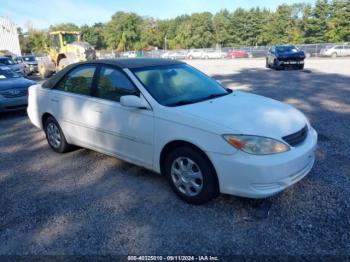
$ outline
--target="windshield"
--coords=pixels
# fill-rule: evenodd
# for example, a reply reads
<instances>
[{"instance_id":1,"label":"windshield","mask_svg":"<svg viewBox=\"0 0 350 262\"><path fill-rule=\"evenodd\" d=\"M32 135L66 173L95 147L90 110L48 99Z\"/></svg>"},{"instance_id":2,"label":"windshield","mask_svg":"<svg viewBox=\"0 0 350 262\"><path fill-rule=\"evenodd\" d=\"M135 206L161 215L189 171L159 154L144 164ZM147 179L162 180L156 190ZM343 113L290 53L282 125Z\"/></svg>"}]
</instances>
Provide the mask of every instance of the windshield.
<instances>
[{"instance_id":1,"label":"windshield","mask_svg":"<svg viewBox=\"0 0 350 262\"><path fill-rule=\"evenodd\" d=\"M298 52L298 49L294 46L277 46L276 48L277 52L283 53L286 52Z\"/></svg>"},{"instance_id":2,"label":"windshield","mask_svg":"<svg viewBox=\"0 0 350 262\"><path fill-rule=\"evenodd\" d=\"M6 58L0 58L0 64L7 65L11 65L15 64L14 61L10 60L12 59Z\"/></svg>"},{"instance_id":3,"label":"windshield","mask_svg":"<svg viewBox=\"0 0 350 262\"><path fill-rule=\"evenodd\" d=\"M167 106L177 106L194 103L226 95L232 92L227 90L214 80L197 70L185 64L180 65L161 66L132 69L132 71L158 103Z\"/></svg>"},{"instance_id":4,"label":"windshield","mask_svg":"<svg viewBox=\"0 0 350 262\"><path fill-rule=\"evenodd\" d=\"M35 57L31 56L26 56L22 58L24 59L22 60L27 61L36 61Z\"/></svg>"},{"instance_id":5,"label":"windshield","mask_svg":"<svg viewBox=\"0 0 350 262\"><path fill-rule=\"evenodd\" d=\"M78 35L76 34L64 34L63 37L63 41L67 42L66 43L66 44L70 44L74 42L77 42L78 40Z\"/></svg>"},{"instance_id":6,"label":"windshield","mask_svg":"<svg viewBox=\"0 0 350 262\"><path fill-rule=\"evenodd\" d=\"M9 68L5 67L0 67L0 80L11 78L17 78L21 77L20 75L13 71Z\"/></svg>"}]
</instances>

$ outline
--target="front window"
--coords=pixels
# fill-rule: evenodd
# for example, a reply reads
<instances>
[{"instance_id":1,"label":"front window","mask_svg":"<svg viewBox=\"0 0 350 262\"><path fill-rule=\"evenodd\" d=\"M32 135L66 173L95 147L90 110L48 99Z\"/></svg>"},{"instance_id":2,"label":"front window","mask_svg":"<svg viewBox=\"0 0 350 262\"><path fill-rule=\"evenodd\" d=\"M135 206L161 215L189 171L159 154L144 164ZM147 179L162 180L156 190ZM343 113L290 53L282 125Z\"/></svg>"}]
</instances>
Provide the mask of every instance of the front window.
<instances>
[{"instance_id":1,"label":"front window","mask_svg":"<svg viewBox=\"0 0 350 262\"><path fill-rule=\"evenodd\" d=\"M29 62L36 61L35 57L31 56L27 56L23 57L23 60L27 62Z\"/></svg>"},{"instance_id":2,"label":"front window","mask_svg":"<svg viewBox=\"0 0 350 262\"><path fill-rule=\"evenodd\" d=\"M276 48L277 52L281 53L290 52L296 52L299 50L294 46L277 46Z\"/></svg>"},{"instance_id":3,"label":"front window","mask_svg":"<svg viewBox=\"0 0 350 262\"><path fill-rule=\"evenodd\" d=\"M77 42L78 40L78 35L76 34L64 34L63 36L63 40L66 44L70 44L74 42Z\"/></svg>"},{"instance_id":4,"label":"front window","mask_svg":"<svg viewBox=\"0 0 350 262\"><path fill-rule=\"evenodd\" d=\"M97 92L96 96L105 99L118 102L120 101L120 97L126 95L134 95L137 93L134 86L124 73L116 69L106 66L102 66L97 84Z\"/></svg>"},{"instance_id":5,"label":"front window","mask_svg":"<svg viewBox=\"0 0 350 262\"><path fill-rule=\"evenodd\" d=\"M8 58L0 58L0 64L7 65L11 65L15 64L14 61Z\"/></svg>"},{"instance_id":6,"label":"front window","mask_svg":"<svg viewBox=\"0 0 350 262\"><path fill-rule=\"evenodd\" d=\"M132 71L158 103L167 106L176 106L194 103L226 95L231 93L214 80L189 65L181 64L182 65L159 66L133 69Z\"/></svg>"},{"instance_id":7,"label":"front window","mask_svg":"<svg viewBox=\"0 0 350 262\"><path fill-rule=\"evenodd\" d=\"M9 69L10 68L3 67L1 68L0 66L0 80L2 80L12 78L17 78L22 77L19 74Z\"/></svg>"}]
</instances>

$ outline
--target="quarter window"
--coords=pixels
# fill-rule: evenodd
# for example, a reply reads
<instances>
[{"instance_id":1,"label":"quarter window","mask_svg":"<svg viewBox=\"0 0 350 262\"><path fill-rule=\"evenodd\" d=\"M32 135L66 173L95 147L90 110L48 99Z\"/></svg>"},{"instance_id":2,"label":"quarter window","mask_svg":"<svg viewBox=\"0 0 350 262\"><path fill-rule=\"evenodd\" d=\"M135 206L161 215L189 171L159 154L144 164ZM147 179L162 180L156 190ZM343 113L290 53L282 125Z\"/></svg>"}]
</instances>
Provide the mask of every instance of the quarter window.
<instances>
[{"instance_id":1,"label":"quarter window","mask_svg":"<svg viewBox=\"0 0 350 262\"><path fill-rule=\"evenodd\" d=\"M97 86L97 97L118 102L120 101L120 97L126 95L134 95L137 93L134 86L125 74L117 69L109 67L102 66L101 69Z\"/></svg>"},{"instance_id":2,"label":"quarter window","mask_svg":"<svg viewBox=\"0 0 350 262\"><path fill-rule=\"evenodd\" d=\"M95 66L81 66L73 70L66 75L61 82L57 85L56 89L62 91L85 95L91 95L91 91L94 73L95 73Z\"/></svg>"}]
</instances>

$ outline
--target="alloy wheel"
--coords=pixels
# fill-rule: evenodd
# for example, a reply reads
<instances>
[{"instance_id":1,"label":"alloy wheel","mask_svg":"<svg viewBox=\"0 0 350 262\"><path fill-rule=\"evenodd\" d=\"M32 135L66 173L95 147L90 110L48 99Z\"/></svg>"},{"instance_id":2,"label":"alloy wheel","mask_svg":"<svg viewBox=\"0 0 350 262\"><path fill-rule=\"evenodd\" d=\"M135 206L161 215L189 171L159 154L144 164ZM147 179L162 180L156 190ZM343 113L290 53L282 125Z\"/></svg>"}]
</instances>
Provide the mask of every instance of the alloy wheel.
<instances>
[{"instance_id":1,"label":"alloy wheel","mask_svg":"<svg viewBox=\"0 0 350 262\"><path fill-rule=\"evenodd\" d=\"M184 195L192 197L198 195L201 191L203 187L203 176L201 171L197 164L194 161L187 157L177 157L173 162L171 168L171 177L174 184L177 189Z\"/></svg>"},{"instance_id":2,"label":"alloy wheel","mask_svg":"<svg viewBox=\"0 0 350 262\"><path fill-rule=\"evenodd\" d=\"M55 148L59 148L61 144L61 134L59 128L54 123L50 122L47 127L47 135L49 143Z\"/></svg>"}]
</instances>

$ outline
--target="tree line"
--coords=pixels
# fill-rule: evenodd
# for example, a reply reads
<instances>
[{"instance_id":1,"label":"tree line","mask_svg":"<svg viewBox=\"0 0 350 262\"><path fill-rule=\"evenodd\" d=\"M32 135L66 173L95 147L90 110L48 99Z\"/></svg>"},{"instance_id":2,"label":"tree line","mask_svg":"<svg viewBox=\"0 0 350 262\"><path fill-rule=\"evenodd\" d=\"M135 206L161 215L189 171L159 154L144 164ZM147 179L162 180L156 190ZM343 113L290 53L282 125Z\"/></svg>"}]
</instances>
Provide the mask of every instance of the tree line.
<instances>
[{"instance_id":1,"label":"tree line","mask_svg":"<svg viewBox=\"0 0 350 262\"><path fill-rule=\"evenodd\" d=\"M97 49L105 49L119 51L149 49L184 49L195 48L252 46L261 45L284 44L290 43L299 44L333 42L350 42L350 0L317 0L314 5L302 3L294 4L282 4L274 11L257 7L248 10L240 8L233 11L224 9L217 13L213 14L209 12L194 13L190 15L182 15L175 18L162 20L149 17L143 17L133 12L116 12L107 23L96 23L92 26L84 25L80 27L72 23L65 23L53 25L47 30L30 29L25 35L19 27L20 44L23 52L39 52L43 51L47 38L47 31L68 30L81 31L84 40L90 43Z\"/></svg>"}]
</instances>

